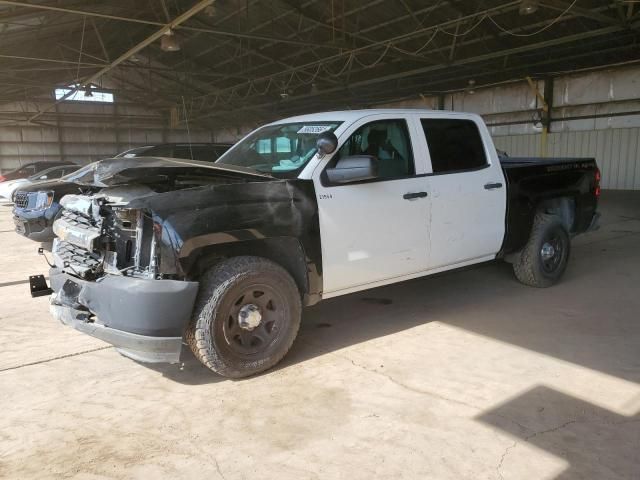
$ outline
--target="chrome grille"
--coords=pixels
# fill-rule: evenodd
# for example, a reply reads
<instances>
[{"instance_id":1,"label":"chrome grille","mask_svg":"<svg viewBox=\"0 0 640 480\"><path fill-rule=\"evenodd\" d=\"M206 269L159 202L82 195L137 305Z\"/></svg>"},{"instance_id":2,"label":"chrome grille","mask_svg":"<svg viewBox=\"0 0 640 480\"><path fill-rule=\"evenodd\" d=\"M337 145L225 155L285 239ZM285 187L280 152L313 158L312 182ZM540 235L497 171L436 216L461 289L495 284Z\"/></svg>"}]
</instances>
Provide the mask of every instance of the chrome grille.
<instances>
[{"instance_id":1,"label":"chrome grille","mask_svg":"<svg viewBox=\"0 0 640 480\"><path fill-rule=\"evenodd\" d=\"M14 203L17 208L27 208L29 200L28 196L28 192L24 192L20 191L15 194L14 201Z\"/></svg>"},{"instance_id":2,"label":"chrome grille","mask_svg":"<svg viewBox=\"0 0 640 480\"><path fill-rule=\"evenodd\" d=\"M72 268L82 270L82 272L77 272L84 274L86 270L91 270L95 271L102 263L102 257L99 255L67 242L61 241L58 239L55 243L53 252L61 261L62 259L63 267L68 261L68 265Z\"/></svg>"},{"instance_id":3,"label":"chrome grille","mask_svg":"<svg viewBox=\"0 0 640 480\"><path fill-rule=\"evenodd\" d=\"M90 217L64 208L60 216L72 225L80 227L93 227L95 226L93 221Z\"/></svg>"}]
</instances>

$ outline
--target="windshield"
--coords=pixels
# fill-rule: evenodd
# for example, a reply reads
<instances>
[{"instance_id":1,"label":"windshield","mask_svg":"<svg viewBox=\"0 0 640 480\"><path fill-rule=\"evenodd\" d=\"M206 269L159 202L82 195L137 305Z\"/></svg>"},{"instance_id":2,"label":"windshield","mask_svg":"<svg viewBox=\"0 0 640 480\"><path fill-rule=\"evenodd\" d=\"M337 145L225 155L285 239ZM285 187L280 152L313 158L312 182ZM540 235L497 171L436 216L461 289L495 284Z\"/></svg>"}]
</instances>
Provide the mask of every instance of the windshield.
<instances>
[{"instance_id":1,"label":"windshield","mask_svg":"<svg viewBox=\"0 0 640 480\"><path fill-rule=\"evenodd\" d=\"M296 175L316 153L316 139L321 132L334 131L342 122L335 121L315 122L314 121L302 122L272 125L261 128L252 133L232 148L215 163L225 164L246 167L276 176L289 177Z\"/></svg>"}]
</instances>

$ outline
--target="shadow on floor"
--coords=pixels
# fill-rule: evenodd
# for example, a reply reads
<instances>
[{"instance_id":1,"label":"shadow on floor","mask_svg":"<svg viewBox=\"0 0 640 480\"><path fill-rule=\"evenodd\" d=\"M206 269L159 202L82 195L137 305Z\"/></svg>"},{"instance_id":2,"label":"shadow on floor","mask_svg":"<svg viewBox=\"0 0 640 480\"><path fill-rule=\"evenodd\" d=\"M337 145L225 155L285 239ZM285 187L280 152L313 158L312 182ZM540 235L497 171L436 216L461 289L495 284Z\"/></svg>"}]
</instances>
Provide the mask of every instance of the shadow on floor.
<instances>
[{"instance_id":1,"label":"shadow on floor","mask_svg":"<svg viewBox=\"0 0 640 480\"><path fill-rule=\"evenodd\" d=\"M522 472L509 471L510 457L527 454L517 449L528 443L561 459L570 465L554 479L556 480L587 479L639 478L640 472L640 432L640 411L631 416L620 415L544 386L538 386L475 418L480 421L508 433L517 439L505 451L496 468L499 478L522 478ZM521 458L514 465L526 463Z\"/></svg>"},{"instance_id":2,"label":"shadow on floor","mask_svg":"<svg viewBox=\"0 0 640 480\"><path fill-rule=\"evenodd\" d=\"M550 289L537 289L524 286L515 281L509 264L495 262L375 289L325 301L304 311L301 329L293 348L277 368L284 368L317 356L434 321L438 321L631 381L640 383L640 324L636 320L640 302L638 298L640 279L640 227L631 224L640 216L640 191L633 202L623 202L619 197L609 215L604 207L607 227L576 244L569 267L562 282ZM190 384L215 382L221 380L191 357L181 370L176 366L157 366L153 368L176 381ZM626 228L630 233L619 234L615 232L628 215L632 217ZM629 211L629 206L638 207L638 211Z\"/></svg>"}]
</instances>

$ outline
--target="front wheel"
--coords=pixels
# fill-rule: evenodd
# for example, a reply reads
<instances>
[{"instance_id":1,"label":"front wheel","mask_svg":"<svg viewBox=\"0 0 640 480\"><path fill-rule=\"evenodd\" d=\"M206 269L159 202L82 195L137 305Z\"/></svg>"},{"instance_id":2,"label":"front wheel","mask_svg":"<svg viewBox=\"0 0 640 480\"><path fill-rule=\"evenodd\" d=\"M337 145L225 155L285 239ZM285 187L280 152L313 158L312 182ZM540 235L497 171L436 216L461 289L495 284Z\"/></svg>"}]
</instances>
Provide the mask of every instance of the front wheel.
<instances>
[{"instance_id":1,"label":"front wheel","mask_svg":"<svg viewBox=\"0 0 640 480\"><path fill-rule=\"evenodd\" d=\"M519 260L513 264L514 273L521 283L540 288L552 286L564 273L568 262L570 251L570 238L560 218L551 214L538 213L535 218L530 238L521 253Z\"/></svg>"},{"instance_id":2,"label":"front wheel","mask_svg":"<svg viewBox=\"0 0 640 480\"><path fill-rule=\"evenodd\" d=\"M203 276L193 318L185 336L195 356L206 366L220 375L232 378L242 378L269 369L280 361L289 350L298 332L301 316L301 302L299 290L288 272L272 261L260 257L244 256L224 260L211 268Z\"/></svg>"}]
</instances>

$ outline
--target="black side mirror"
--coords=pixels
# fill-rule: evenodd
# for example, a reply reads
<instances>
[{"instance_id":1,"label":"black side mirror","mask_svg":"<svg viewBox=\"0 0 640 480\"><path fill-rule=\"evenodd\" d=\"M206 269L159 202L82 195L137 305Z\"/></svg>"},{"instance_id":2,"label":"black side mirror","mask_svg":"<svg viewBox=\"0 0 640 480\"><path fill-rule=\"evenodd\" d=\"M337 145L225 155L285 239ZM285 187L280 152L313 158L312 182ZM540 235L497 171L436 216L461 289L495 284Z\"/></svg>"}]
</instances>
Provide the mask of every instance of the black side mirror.
<instances>
[{"instance_id":1,"label":"black side mirror","mask_svg":"<svg viewBox=\"0 0 640 480\"><path fill-rule=\"evenodd\" d=\"M339 184L348 183L372 179L377 177L378 173L378 163L376 157L368 155L356 155L339 159L335 167L326 169L327 178L332 183Z\"/></svg>"},{"instance_id":2,"label":"black side mirror","mask_svg":"<svg viewBox=\"0 0 640 480\"><path fill-rule=\"evenodd\" d=\"M336 149L338 144L338 140L336 136L333 132L323 132L318 135L316 143L316 147L321 154L329 154L333 153Z\"/></svg>"}]
</instances>

